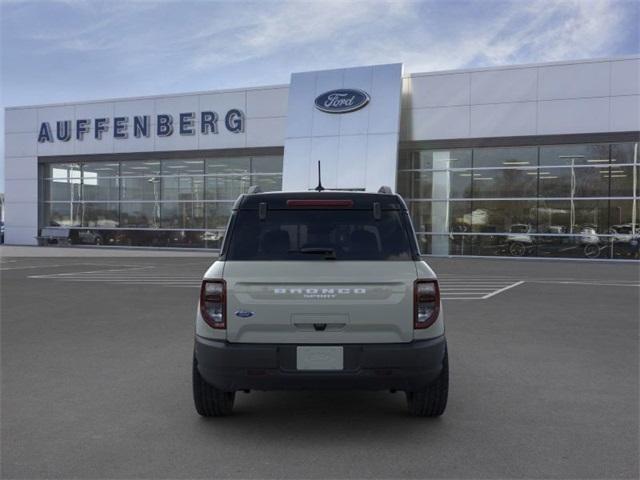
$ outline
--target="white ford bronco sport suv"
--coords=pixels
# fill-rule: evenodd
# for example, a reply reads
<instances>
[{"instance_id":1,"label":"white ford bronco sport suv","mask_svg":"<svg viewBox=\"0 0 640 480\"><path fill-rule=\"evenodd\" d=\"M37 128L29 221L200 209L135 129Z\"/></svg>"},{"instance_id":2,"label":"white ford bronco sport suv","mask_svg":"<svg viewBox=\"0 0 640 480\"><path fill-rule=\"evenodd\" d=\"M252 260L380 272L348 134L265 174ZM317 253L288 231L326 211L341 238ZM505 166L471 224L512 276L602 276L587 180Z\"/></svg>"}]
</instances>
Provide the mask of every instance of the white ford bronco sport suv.
<instances>
[{"instance_id":1,"label":"white ford bronco sport suv","mask_svg":"<svg viewBox=\"0 0 640 480\"><path fill-rule=\"evenodd\" d=\"M440 416L445 410L448 392L448 357L438 282L434 273L420 257L416 238L405 203L386 186L377 193L351 192L346 191L253 193L240 196L235 203L218 260L210 266L204 277L197 311L193 368L193 394L197 412L204 416L223 416L231 413L236 391L303 389L357 389L405 391L410 413L417 416Z\"/></svg>"}]
</instances>

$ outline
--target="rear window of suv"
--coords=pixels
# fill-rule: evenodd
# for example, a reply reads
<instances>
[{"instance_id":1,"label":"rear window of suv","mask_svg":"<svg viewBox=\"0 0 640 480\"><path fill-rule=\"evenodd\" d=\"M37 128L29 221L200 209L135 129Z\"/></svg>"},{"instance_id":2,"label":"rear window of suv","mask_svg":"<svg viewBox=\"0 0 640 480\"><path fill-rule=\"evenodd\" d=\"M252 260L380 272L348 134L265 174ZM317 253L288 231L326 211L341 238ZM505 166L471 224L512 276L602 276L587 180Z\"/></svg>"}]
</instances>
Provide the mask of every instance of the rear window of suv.
<instances>
[{"instance_id":1,"label":"rear window of suv","mask_svg":"<svg viewBox=\"0 0 640 480\"><path fill-rule=\"evenodd\" d=\"M383 210L379 219L375 219L371 210L312 210L297 209L293 210L269 210L265 219L260 220L257 210L242 210L235 212L231 223L225 260L324 260L408 260L413 259L409 220L407 212L397 210L389 211Z\"/></svg>"}]
</instances>

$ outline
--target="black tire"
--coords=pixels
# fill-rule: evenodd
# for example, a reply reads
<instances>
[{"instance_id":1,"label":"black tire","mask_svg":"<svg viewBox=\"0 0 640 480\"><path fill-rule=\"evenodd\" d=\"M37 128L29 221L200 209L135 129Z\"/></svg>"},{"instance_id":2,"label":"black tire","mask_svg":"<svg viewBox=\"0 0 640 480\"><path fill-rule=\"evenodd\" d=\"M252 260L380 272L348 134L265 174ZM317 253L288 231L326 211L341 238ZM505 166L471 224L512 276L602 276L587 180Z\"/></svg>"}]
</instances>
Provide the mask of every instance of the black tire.
<instances>
[{"instance_id":1,"label":"black tire","mask_svg":"<svg viewBox=\"0 0 640 480\"><path fill-rule=\"evenodd\" d=\"M192 377L193 389L193 394L196 411L202 416L207 417L218 417L230 415L232 413L235 397L235 392L224 392L208 384L201 376L197 368L195 357L193 363Z\"/></svg>"},{"instance_id":2,"label":"black tire","mask_svg":"<svg viewBox=\"0 0 640 480\"><path fill-rule=\"evenodd\" d=\"M584 247L584 253L585 257L590 258L598 258L600 255L600 249L598 245L594 244L589 244Z\"/></svg>"},{"instance_id":3,"label":"black tire","mask_svg":"<svg viewBox=\"0 0 640 480\"><path fill-rule=\"evenodd\" d=\"M446 348L441 372L437 378L428 386L426 390L417 392L406 392L407 401L409 413L414 416L425 417L437 417L442 415L446 408L448 396L449 380L448 355Z\"/></svg>"},{"instance_id":4,"label":"black tire","mask_svg":"<svg viewBox=\"0 0 640 480\"><path fill-rule=\"evenodd\" d=\"M509 254L512 256L525 256L526 254L526 245L520 242L514 242L509 245Z\"/></svg>"}]
</instances>

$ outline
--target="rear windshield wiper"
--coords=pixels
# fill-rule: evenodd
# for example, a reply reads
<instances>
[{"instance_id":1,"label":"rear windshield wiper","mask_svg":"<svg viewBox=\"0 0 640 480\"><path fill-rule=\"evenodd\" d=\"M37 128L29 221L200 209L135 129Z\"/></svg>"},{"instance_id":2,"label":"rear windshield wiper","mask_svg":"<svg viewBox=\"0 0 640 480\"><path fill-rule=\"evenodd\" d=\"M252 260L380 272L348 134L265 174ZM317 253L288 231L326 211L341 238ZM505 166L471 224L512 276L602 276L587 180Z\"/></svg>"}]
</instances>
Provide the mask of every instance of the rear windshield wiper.
<instances>
[{"instance_id":1,"label":"rear windshield wiper","mask_svg":"<svg viewBox=\"0 0 640 480\"><path fill-rule=\"evenodd\" d=\"M325 254L325 259L329 259L333 260L337 259L335 249L328 247L308 247L299 249L299 253L308 254Z\"/></svg>"}]
</instances>

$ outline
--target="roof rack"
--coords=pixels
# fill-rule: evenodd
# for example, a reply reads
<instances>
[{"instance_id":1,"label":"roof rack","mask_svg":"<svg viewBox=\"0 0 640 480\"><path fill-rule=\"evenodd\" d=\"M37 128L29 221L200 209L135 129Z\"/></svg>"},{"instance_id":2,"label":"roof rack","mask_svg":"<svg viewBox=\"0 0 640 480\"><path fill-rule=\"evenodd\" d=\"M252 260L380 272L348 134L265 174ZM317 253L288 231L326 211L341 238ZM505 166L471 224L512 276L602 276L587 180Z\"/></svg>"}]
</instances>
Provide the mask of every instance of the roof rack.
<instances>
[{"instance_id":1,"label":"roof rack","mask_svg":"<svg viewBox=\"0 0 640 480\"><path fill-rule=\"evenodd\" d=\"M383 194L394 194L389 186L384 186L384 185L379 188L378 193Z\"/></svg>"},{"instance_id":2,"label":"roof rack","mask_svg":"<svg viewBox=\"0 0 640 480\"><path fill-rule=\"evenodd\" d=\"M263 193L263 192L262 188L258 185L254 185L249 187L247 194L254 194Z\"/></svg>"}]
</instances>

